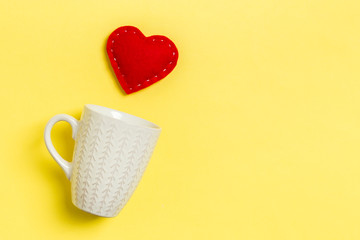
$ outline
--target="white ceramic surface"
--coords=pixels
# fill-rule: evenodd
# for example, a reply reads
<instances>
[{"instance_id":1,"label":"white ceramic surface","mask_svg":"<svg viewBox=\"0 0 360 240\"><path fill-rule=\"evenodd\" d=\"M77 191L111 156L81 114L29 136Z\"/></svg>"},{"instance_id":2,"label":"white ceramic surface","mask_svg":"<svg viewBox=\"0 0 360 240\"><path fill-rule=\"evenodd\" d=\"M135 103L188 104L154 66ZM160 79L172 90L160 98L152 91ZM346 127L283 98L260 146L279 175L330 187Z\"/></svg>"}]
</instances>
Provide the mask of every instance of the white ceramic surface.
<instances>
[{"instance_id":1,"label":"white ceramic surface","mask_svg":"<svg viewBox=\"0 0 360 240\"><path fill-rule=\"evenodd\" d=\"M154 149L161 130L158 126L148 121L122 112L99 106L87 104L85 107L80 121L66 114L60 114L53 117L46 126L44 135L46 145L50 153L59 165L61 166L71 183L72 201L75 206L87 212L104 217L113 217L117 215L127 202L133 193L141 178ZM73 161L69 162L63 159L56 151L51 141L50 135L53 125L59 121L66 121L70 123L73 129L73 137L75 141L75 145L73 157Z\"/></svg>"}]
</instances>

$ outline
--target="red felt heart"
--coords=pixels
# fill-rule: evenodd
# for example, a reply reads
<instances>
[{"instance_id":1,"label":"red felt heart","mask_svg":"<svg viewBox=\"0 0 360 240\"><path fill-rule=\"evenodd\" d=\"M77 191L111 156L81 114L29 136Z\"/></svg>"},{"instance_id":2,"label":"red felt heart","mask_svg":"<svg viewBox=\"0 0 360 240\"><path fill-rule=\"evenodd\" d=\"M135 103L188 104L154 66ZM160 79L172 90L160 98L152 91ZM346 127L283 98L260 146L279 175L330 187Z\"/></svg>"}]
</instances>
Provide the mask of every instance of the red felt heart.
<instances>
[{"instance_id":1,"label":"red felt heart","mask_svg":"<svg viewBox=\"0 0 360 240\"><path fill-rule=\"evenodd\" d=\"M129 94L138 91L151 85L167 76L175 67L178 59L178 52L176 46L171 40L164 36L157 35L146 37L142 34L140 30L135 27L129 26L123 26L112 32L107 41L107 53L116 76L120 84L126 93Z\"/></svg>"}]
</instances>

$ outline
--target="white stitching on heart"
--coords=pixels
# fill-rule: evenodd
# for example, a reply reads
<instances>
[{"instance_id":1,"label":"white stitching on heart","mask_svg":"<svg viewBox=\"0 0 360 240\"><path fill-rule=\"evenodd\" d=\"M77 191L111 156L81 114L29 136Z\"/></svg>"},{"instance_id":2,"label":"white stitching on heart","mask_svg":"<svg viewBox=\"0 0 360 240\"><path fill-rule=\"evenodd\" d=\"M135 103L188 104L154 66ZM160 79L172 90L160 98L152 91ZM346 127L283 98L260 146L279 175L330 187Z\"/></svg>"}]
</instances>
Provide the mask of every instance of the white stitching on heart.
<instances>
[{"instance_id":1,"label":"white stitching on heart","mask_svg":"<svg viewBox=\"0 0 360 240\"><path fill-rule=\"evenodd\" d=\"M168 65L169 67L172 63L173 65L173 61L170 61L167 66L167 67L163 69L163 72L166 72L168 69ZM146 82L150 82L150 80L158 77L158 75L154 75L156 76L150 78L146 80ZM128 87L129 87L129 91L134 89L131 87L125 82ZM176 54L175 50L172 54L174 57ZM114 56L114 61L118 64L117 60ZM110 49L111 53L115 52L113 50L113 48ZM129 31L126 29L124 29L124 32L126 33ZM140 83L136 85L138 86L139 88L142 84ZM156 40L154 37L152 41L155 42ZM169 44L169 48L173 47L171 46L173 45ZM126 75L122 74L121 73L122 77L126 77L124 76ZM120 71L120 66L118 66L118 70ZM163 42L164 40L162 39L159 41ZM116 42L114 41L116 40L112 40L112 43ZM133 34L136 34L136 31L134 31ZM115 34L118 36L119 36L119 33Z\"/></svg>"}]
</instances>

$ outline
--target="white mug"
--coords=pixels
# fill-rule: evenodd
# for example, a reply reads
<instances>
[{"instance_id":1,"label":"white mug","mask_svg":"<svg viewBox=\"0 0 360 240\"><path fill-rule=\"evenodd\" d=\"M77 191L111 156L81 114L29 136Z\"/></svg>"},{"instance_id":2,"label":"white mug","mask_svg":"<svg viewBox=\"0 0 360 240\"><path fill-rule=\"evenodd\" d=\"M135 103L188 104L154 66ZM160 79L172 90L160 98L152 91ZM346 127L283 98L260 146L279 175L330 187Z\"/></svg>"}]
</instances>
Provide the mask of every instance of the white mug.
<instances>
[{"instance_id":1,"label":"white mug","mask_svg":"<svg viewBox=\"0 0 360 240\"><path fill-rule=\"evenodd\" d=\"M71 182L71 192L73 204L84 211L103 217L113 217L117 215L127 202L131 196L139 182L148 163L154 149L161 130L158 126L150 122L132 115L100 106L87 104L84 108L80 121L66 114L60 114L53 117L46 125L44 136L47 148L52 156L64 171L67 177ZM69 162L63 159L55 149L51 141L50 133L53 126L57 121L67 121L72 127L75 144L73 157L73 161Z\"/></svg>"}]
</instances>

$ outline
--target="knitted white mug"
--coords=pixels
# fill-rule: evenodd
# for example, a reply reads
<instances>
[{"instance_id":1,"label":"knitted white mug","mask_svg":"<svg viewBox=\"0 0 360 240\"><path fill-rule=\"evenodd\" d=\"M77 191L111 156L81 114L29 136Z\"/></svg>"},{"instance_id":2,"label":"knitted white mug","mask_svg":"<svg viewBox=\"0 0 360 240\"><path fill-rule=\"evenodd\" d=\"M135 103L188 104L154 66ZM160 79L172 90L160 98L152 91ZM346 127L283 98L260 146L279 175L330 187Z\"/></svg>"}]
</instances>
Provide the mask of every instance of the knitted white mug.
<instances>
[{"instance_id":1,"label":"knitted white mug","mask_svg":"<svg viewBox=\"0 0 360 240\"><path fill-rule=\"evenodd\" d=\"M75 206L85 211L99 216L108 217L113 217L117 215L127 202L131 196L139 182L148 163L154 149L161 130L158 126L150 122L132 115L100 106L86 104L80 121L66 114L60 114L53 117L46 126L44 135L46 145L51 155L64 171L67 177L71 182L72 201ZM73 158L73 162L68 162L61 157L55 149L51 141L50 133L53 126L57 121L67 121L72 126L75 143Z\"/></svg>"}]
</instances>

